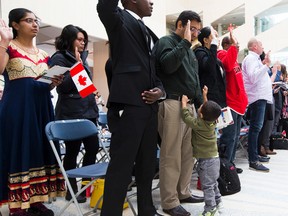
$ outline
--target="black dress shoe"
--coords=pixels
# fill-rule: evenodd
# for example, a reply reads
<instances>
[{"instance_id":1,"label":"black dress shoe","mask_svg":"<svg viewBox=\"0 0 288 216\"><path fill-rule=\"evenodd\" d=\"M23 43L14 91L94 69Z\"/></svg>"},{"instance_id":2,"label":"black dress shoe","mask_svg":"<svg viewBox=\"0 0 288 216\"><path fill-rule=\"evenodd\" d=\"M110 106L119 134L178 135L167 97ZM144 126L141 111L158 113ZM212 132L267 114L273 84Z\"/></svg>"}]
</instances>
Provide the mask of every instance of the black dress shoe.
<instances>
[{"instance_id":1,"label":"black dress shoe","mask_svg":"<svg viewBox=\"0 0 288 216\"><path fill-rule=\"evenodd\" d=\"M41 203L35 203L34 205L30 205L32 206L28 209L27 214L28 212L30 216L54 216L54 212L50 209L49 209L44 205Z\"/></svg>"},{"instance_id":2,"label":"black dress shoe","mask_svg":"<svg viewBox=\"0 0 288 216\"><path fill-rule=\"evenodd\" d=\"M187 198L183 199L180 200L180 203L199 203L204 202L204 197L202 197L193 195Z\"/></svg>"},{"instance_id":3,"label":"black dress shoe","mask_svg":"<svg viewBox=\"0 0 288 216\"><path fill-rule=\"evenodd\" d=\"M85 203L87 199L86 197L81 194L79 194L77 198L76 196L76 198L79 204L80 203ZM65 199L68 201L70 201L72 198L71 194L67 191L67 193Z\"/></svg>"},{"instance_id":4,"label":"black dress shoe","mask_svg":"<svg viewBox=\"0 0 288 216\"><path fill-rule=\"evenodd\" d=\"M184 209L180 204L179 206L177 206L171 209L163 209L163 213L164 212L172 216L190 216L191 214Z\"/></svg>"},{"instance_id":5,"label":"black dress shoe","mask_svg":"<svg viewBox=\"0 0 288 216\"><path fill-rule=\"evenodd\" d=\"M241 174L243 171L244 170L240 168L236 168L236 172L239 174Z\"/></svg>"}]
</instances>

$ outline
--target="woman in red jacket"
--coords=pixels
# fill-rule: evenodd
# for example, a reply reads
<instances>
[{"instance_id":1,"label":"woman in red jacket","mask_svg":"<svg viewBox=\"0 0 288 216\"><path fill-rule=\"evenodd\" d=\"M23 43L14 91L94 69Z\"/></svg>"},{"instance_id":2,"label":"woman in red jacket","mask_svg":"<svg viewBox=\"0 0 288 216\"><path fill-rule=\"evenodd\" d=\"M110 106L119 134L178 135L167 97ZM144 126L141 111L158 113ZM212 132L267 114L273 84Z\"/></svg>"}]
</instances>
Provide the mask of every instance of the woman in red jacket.
<instances>
[{"instance_id":1,"label":"woman in red jacket","mask_svg":"<svg viewBox=\"0 0 288 216\"><path fill-rule=\"evenodd\" d=\"M246 108L248 104L248 100L244 85L242 70L237 61L239 47L238 43L236 39L233 35L232 28L230 31L230 37L224 37L221 44L224 50L218 50L217 56L222 62L226 72L226 103L231 109L232 116L234 121L234 124L228 126L225 130L229 130L228 136L225 139L226 143L225 157L226 155L227 159L233 163L239 138L242 117L245 113ZM242 173L243 169L237 168L237 173Z\"/></svg>"}]
</instances>

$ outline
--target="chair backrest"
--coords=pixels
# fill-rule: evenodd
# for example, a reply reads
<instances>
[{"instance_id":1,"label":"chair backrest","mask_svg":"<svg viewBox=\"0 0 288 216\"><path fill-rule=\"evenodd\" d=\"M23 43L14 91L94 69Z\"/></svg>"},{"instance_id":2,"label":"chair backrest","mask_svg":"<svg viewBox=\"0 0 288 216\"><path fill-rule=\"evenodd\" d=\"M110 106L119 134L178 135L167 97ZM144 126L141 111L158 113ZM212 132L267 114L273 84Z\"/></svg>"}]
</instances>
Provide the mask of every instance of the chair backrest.
<instances>
[{"instance_id":1,"label":"chair backrest","mask_svg":"<svg viewBox=\"0 0 288 216\"><path fill-rule=\"evenodd\" d=\"M46 125L45 130L48 140L58 141L59 140L63 140L70 141L80 139L91 136L91 135L95 135L99 132L95 124L89 120L85 119L74 119L72 120L59 120L51 122Z\"/></svg>"}]
</instances>

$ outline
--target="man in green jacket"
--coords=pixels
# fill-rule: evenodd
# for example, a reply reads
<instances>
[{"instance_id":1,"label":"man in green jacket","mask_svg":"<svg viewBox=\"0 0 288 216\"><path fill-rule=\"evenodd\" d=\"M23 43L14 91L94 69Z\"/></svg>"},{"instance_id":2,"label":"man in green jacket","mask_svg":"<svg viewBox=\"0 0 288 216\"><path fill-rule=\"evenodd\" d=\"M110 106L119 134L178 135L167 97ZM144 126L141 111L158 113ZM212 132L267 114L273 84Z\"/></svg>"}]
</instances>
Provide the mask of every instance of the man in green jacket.
<instances>
[{"instance_id":1,"label":"man in green jacket","mask_svg":"<svg viewBox=\"0 0 288 216\"><path fill-rule=\"evenodd\" d=\"M166 93L166 99L159 104L158 123L159 134L162 140L161 144L160 159L160 170L159 174L160 180L160 192L163 211L168 214L174 216L189 216L190 214L179 203L188 203L203 202L203 197L191 196L190 185L194 162L192 155L191 134L191 129L185 124L181 118L181 96L185 94L190 100L189 109L195 109L194 104L199 107L202 102L202 98L198 75L198 63L194 53L191 48L192 42L197 38L201 24L201 20L199 15L192 11L183 11L179 16L176 22L176 30L171 35L162 37L155 45L156 49L155 53L156 57L156 71L158 76L162 82Z\"/></svg>"}]
</instances>

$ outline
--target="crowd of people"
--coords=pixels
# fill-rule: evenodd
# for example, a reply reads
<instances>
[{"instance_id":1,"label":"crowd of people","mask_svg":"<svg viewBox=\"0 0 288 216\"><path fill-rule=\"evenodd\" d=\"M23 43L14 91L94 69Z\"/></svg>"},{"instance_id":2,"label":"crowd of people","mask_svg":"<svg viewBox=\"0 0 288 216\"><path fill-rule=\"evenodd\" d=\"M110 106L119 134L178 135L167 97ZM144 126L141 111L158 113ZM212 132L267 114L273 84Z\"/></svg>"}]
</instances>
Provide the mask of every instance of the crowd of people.
<instances>
[{"instance_id":1,"label":"crowd of people","mask_svg":"<svg viewBox=\"0 0 288 216\"><path fill-rule=\"evenodd\" d=\"M109 96L107 102L107 113L109 129L112 135L110 145L110 160L106 175L101 216L121 216L128 187L134 174L137 187L137 207L139 216L152 216L161 215L154 206L152 195L152 182L157 164L157 150L160 146L159 179L161 205L164 212L172 216L187 216L192 215L180 204L205 202L202 216L213 216L222 205L217 179L220 171L220 156L234 164L244 114L249 123L248 142L248 163L251 170L269 173L270 169L261 163L269 162L269 155L277 154L269 146L270 135L287 130L288 109L282 105L288 105L288 90L278 83L287 81L286 66L277 62L271 67L270 53L264 51L261 41L252 37L247 44L249 52L240 66L238 60L239 44L231 27L229 35L221 40L221 49L217 31L210 26L201 27L201 17L195 12L187 9L180 14L175 23L175 31L166 36L159 38L145 24L142 19L152 15L153 3L149 0L138 1L128 0L121 0L123 8L118 7L119 0L99 0L97 6L98 15L106 30L109 39L110 55L105 66L109 89ZM17 8L10 11L8 25L2 20L0 24L0 71L5 79L5 86L0 104L0 205L8 204L10 216L54 215L54 212L42 204L50 199L59 196L71 200L71 194L67 193L64 181L45 134L45 125L50 121L82 118L90 120L96 125L99 114L105 104L99 92L81 98L68 70L64 74L53 77L50 84L35 80L48 68L57 65L69 68L78 62L82 62L87 76L92 77L87 61L88 34L84 29L70 24L64 27L61 33L55 40L55 52L51 57L33 43L39 31L39 18L30 10L23 8ZM83 165L89 165L95 163L99 145L98 136L92 136L85 139L66 143L66 154L63 160L64 169L76 168L77 156L83 143L85 150ZM220 139L216 135L217 118L221 115L221 109L229 106L234 123L222 129ZM202 186L204 197L195 196L191 191L191 181L195 159L197 160L197 170ZM58 97L55 109L52 104L50 91L56 87ZM76 179L69 179L75 194L78 190ZM79 203L86 202L86 194L82 193L77 198ZM199 45L192 48L192 44L198 40ZM242 169L236 167L237 173L243 173Z\"/></svg>"}]
</instances>

